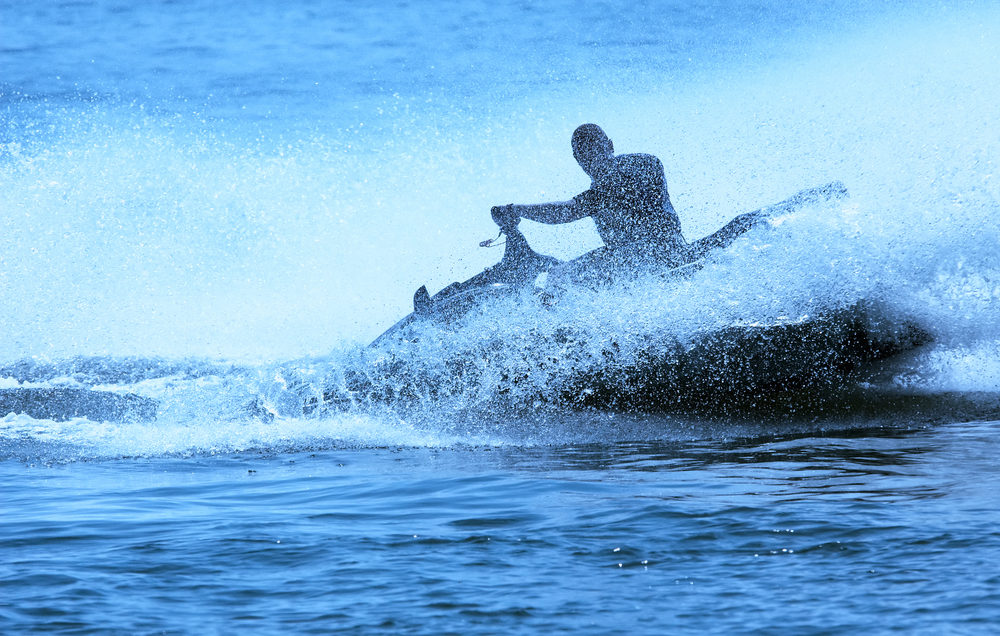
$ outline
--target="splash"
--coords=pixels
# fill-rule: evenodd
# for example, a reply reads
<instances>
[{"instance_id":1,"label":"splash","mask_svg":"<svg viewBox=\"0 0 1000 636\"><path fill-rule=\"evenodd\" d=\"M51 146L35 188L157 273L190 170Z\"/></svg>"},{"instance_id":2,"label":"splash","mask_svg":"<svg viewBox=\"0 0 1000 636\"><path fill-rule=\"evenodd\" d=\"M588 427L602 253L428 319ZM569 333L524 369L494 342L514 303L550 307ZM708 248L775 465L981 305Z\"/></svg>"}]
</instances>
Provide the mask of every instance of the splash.
<instances>
[{"instance_id":1,"label":"splash","mask_svg":"<svg viewBox=\"0 0 1000 636\"><path fill-rule=\"evenodd\" d=\"M994 123L1000 121L999 18L995 8L974 7L948 16L888 16L852 33L810 39L793 55L680 76L647 69L642 90L596 90L621 81L593 82L578 92L535 85L528 103L496 101L489 108L446 111L387 96L383 110L358 114L369 125L329 129L296 124L294 135L141 103L86 97L67 104L5 98L0 146L0 296L4 309L0 359L153 356L169 360L237 360L239 369L113 385L160 401L157 424L90 425L5 418L4 439L58 440L128 454L246 448L342 439L367 445L505 439L503 424L483 432L476 420L516 375L525 399L566 383L570 374L602 368L609 340L619 345L618 363L626 364L652 342L683 346L701 333L734 323L793 318L863 302L875 303L886 316L914 321L932 334L935 343L890 376L888 384L930 391L998 392L1000 302L998 142ZM429 330L404 364L445 391L446 401L417 394L426 408L413 416L376 408L314 420L295 413L303 401L356 373L371 375L398 391L397 378L377 373L378 352L359 348L408 311L412 290L425 282L433 291L482 270L496 255L473 246L495 232L487 212L493 204L565 199L588 187L568 151L568 133L583 120L601 122L622 152L652 152L664 159L671 193L689 241L714 230L735 214L772 203L802 188L838 179L853 193L849 205L813 208L746 237L691 278L668 285L650 278L595 294L575 291L554 309L515 299L470 316L459 334ZM591 226L542 227L523 224L537 250L567 259L597 244ZM273 419L246 415L246 406L259 397ZM464 365L466 381L449 385L455 363ZM568 326L574 334L572 351L560 335Z\"/></svg>"}]
</instances>

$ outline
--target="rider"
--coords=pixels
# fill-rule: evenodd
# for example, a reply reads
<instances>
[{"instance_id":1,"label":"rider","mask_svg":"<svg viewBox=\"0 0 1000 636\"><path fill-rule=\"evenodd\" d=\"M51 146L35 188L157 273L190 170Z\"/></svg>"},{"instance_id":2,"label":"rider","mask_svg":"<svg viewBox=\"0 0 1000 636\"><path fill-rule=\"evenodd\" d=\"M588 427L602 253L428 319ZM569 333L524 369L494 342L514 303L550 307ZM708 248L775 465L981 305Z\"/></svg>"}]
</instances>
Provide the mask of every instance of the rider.
<instances>
[{"instance_id":1,"label":"rider","mask_svg":"<svg viewBox=\"0 0 1000 636\"><path fill-rule=\"evenodd\" d=\"M547 224L565 223L591 216L605 245L577 260L578 264L588 266L600 263L599 269L625 265L633 269L641 264L656 263L670 267L682 264L690 259L688 245L681 233L679 219L669 199L663 166L656 157L646 154L615 155L612 142L599 126L590 123L579 126L572 134L573 156L592 181L591 188L568 201L536 204L496 206L491 209L493 218L501 228L516 226L521 217Z\"/></svg>"}]
</instances>

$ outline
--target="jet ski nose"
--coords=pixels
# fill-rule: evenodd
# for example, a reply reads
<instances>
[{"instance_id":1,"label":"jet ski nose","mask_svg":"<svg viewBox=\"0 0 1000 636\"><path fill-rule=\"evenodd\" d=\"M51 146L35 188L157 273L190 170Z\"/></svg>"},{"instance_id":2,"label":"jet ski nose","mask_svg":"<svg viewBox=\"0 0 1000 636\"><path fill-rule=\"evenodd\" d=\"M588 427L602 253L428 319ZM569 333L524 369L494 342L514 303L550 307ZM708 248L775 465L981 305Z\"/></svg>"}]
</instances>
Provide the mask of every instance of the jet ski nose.
<instances>
[{"instance_id":1,"label":"jet ski nose","mask_svg":"<svg viewBox=\"0 0 1000 636\"><path fill-rule=\"evenodd\" d=\"M423 285L417 289L413 297L414 313L421 315L425 315L430 313L431 303L431 298L425 285Z\"/></svg>"}]
</instances>

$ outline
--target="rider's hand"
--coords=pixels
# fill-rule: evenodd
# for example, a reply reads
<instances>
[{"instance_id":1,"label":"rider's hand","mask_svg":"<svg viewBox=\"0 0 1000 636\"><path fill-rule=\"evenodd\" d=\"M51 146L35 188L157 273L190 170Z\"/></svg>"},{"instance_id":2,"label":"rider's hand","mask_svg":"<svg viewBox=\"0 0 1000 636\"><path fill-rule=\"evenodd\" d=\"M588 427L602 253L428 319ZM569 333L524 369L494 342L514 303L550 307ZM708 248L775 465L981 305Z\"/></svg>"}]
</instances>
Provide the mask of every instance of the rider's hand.
<instances>
[{"instance_id":1,"label":"rider's hand","mask_svg":"<svg viewBox=\"0 0 1000 636\"><path fill-rule=\"evenodd\" d=\"M515 214L513 204L501 206L495 206L491 208L491 215L493 220L502 230L516 226L521 219Z\"/></svg>"}]
</instances>

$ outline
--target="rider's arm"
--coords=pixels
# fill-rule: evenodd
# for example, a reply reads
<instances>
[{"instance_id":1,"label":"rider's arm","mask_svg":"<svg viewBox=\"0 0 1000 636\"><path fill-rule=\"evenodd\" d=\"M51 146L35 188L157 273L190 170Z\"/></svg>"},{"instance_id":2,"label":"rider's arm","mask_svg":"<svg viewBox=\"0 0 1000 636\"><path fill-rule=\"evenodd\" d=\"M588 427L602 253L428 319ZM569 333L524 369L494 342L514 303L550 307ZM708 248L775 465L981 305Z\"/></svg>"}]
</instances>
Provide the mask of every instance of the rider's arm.
<instances>
[{"instance_id":1,"label":"rider's arm","mask_svg":"<svg viewBox=\"0 0 1000 636\"><path fill-rule=\"evenodd\" d=\"M592 214L599 202L600 197L595 189L590 189L567 201L529 205L513 205L513 212L520 217L543 223L552 224L567 223L581 219Z\"/></svg>"},{"instance_id":2,"label":"rider's arm","mask_svg":"<svg viewBox=\"0 0 1000 636\"><path fill-rule=\"evenodd\" d=\"M525 205L512 205L512 212L519 217L547 224L557 224L575 221L587 216L587 211L574 200L567 201Z\"/></svg>"},{"instance_id":3,"label":"rider's arm","mask_svg":"<svg viewBox=\"0 0 1000 636\"><path fill-rule=\"evenodd\" d=\"M568 201L534 204L512 204L505 206L497 206L492 209L492 214L495 222L503 228L507 222L512 222L515 226L522 217L538 222L549 224L567 223L578 220L591 214L597 202L598 195L592 188Z\"/></svg>"}]
</instances>

